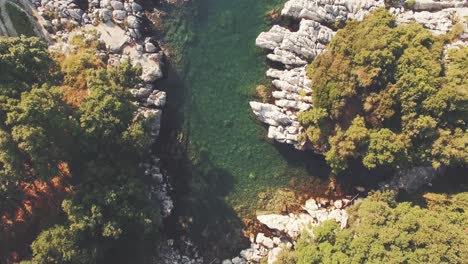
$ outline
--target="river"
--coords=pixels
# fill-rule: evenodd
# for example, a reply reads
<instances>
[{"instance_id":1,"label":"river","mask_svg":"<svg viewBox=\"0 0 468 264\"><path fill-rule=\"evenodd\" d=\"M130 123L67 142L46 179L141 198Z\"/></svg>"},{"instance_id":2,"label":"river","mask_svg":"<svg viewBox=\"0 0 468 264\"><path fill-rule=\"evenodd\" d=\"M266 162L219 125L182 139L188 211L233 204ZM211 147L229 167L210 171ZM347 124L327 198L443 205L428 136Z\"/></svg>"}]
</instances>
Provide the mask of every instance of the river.
<instances>
[{"instance_id":1,"label":"river","mask_svg":"<svg viewBox=\"0 0 468 264\"><path fill-rule=\"evenodd\" d=\"M278 212L298 205L297 192L314 192L314 188L325 188L328 183L327 177L329 172L323 158L307 153L296 151L290 146L273 143L266 138L267 129L253 117L248 102L252 100L256 85L269 83L264 74L268 66L264 52L255 46L255 39L259 33L272 26L267 23L266 12L281 6L282 0L199 0L195 5L187 9L185 15L179 13L169 19L166 40L176 52L168 77L161 85L168 91L168 104L164 118L161 149L164 166L175 179L174 193L176 198L176 211L167 224L180 232L185 228L207 246L206 250L212 250L214 255L224 255L245 245L245 241L240 234L247 223L254 225L252 219L256 212Z\"/></svg>"}]
</instances>

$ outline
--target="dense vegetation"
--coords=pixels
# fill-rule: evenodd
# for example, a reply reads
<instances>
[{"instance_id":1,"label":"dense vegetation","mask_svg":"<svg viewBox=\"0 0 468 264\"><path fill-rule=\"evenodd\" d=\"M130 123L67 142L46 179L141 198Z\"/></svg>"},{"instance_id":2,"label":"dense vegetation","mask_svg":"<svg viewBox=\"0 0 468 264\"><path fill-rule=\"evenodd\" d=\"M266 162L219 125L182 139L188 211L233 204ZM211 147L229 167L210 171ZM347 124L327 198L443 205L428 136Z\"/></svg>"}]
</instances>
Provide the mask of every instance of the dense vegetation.
<instances>
[{"instance_id":1,"label":"dense vegetation","mask_svg":"<svg viewBox=\"0 0 468 264\"><path fill-rule=\"evenodd\" d=\"M149 148L149 132L143 119L135 115L136 109L127 88L135 84L139 71L125 63L117 67L106 69L102 61L94 56L96 43L81 45L76 52L65 57L49 55L46 44L35 38L0 38L0 253L0 263L9 263L32 257L27 263L139 263L145 249L154 246L159 222L159 213L149 197L143 171L137 166ZM21 246L32 242L30 250ZM83 40L75 39L76 44L85 44Z\"/></svg>"},{"instance_id":2,"label":"dense vegetation","mask_svg":"<svg viewBox=\"0 0 468 264\"><path fill-rule=\"evenodd\" d=\"M284 251L277 262L278 264L353 263L465 263L468 258L468 193L462 193L451 196L438 194L425 194L425 206L419 206L406 202L397 202L393 193L389 192L373 194L361 203L350 209L351 219L350 228L341 230L334 221L328 221L313 230L313 234L305 232L295 246L295 251Z\"/></svg>"},{"instance_id":3,"label":"dense vegetation","mask_svg":"<svg viewBox=\"0 0 468 264\"><path fill-rule=\"evenodd\" d=\"M384 10L377 10L361 22L350 21L343 29L339 30L329 45L327 51L318 57L308 68L308 75L312 81L314 108L299 115L301 123L307 128L304 135L315 149L325 154L327 161L335 173L341 172L347 168L350 159L360 159L366 168L372 169L380 167L395 168L423 165L431 165L435 168L442 166L458 166L468 164L468 135L467 130L468 108L468 47L450 50L447 55L443 54L444 44L455 39L463 28L460 24L455 26L453 32L443 36L435 36L419 24L396 25L395 17Z\"/></svg>"}]
</instances>

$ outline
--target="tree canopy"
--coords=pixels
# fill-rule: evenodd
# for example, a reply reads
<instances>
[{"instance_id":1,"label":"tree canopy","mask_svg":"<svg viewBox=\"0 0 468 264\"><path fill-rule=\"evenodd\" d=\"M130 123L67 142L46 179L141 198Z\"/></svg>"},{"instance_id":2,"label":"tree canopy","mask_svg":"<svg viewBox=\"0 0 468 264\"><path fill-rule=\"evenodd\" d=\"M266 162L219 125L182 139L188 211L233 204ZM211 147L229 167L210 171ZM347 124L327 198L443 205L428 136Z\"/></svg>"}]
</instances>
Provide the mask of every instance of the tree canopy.
<instances>
[{"instance_id":1,"label":"tree canopy","mask_svg":"<svg viewBox=\"0 0 468 264\"><path fill-rule=\"evenodd\" d=\"M374 194L350 209L350 227L342 230L333 220L324 222L320 226L313 229L313 234L305 232L297 243L294 251L284 251L276 263L281 264L295 263L299 264L356 263L465 263L468 256L468 234L465 229L468 224L468 193L462 193L454 195L425 194L425 203L422 207L408 202L397 202L394 193L385 192Z\"/></svg>"},{"instance_id":2,"label":"tree canopy","mask_svg":"<svg viewBox=\"0 0 468 264\"><path fill-rule=\"evenodd\" d=\"M315 150L325 153L326 159L335 173L345 170L350 159L360 159L365 167L372 169L380 167L393 168L422 165L431 165L435 167L467 165L468 159L467 109L468 105L468 47L451 49L444 55L444 44L457 37L457 27L448 35L436 36L418 24L397 25L394 16L384 9L373 12L361 22L351 21L335 35L325 52L317 57L308 67L307 72L312 81L314 109L299 114L299 119L306 128L304 135Z\"/></svg>"},{"instance_id":3,"label":"tree canopy","mask_svg":"<svg viewBox=\"0 0 468 264\"><path fill-rule=\"evenodd\" d=\"M135 68L126 63L107 69L102 60L95 56L96 44L84 45L77 39L72 40L79 45L75 52L66 57L50 54L45 43L36 38L0 38L0 145L0 211L2 218L0 227L0 262L18 261L31 256L30 263L129 263L145 256L143 252L147 249L154 254L154 246L157 239L160 220L158 209L150 198L144 172L139 166L150 146L149 133L143 119L135 117L137 109L127 88L135 87L141 69ZM25 195L20 187L25 183L33 186L52 185L57 177L62 178L64 174L69 175L63 181L69 191L65 197L59 198L56 193L50 193L49 201L60 204L61 212L53 218L27 216L34 211L35 203L23 205ZM31 243L31 251L12 247L18 243L3 242L3 237L14 239L25 239L24 245ZM31 237L26 238L15 236L16 228L26 227ZM26 216L18 223L17 211ZM33 219L39 219L38 223L29 223ZM21 256L10 258L15 253Z\"/></svg>"}]
</instances>

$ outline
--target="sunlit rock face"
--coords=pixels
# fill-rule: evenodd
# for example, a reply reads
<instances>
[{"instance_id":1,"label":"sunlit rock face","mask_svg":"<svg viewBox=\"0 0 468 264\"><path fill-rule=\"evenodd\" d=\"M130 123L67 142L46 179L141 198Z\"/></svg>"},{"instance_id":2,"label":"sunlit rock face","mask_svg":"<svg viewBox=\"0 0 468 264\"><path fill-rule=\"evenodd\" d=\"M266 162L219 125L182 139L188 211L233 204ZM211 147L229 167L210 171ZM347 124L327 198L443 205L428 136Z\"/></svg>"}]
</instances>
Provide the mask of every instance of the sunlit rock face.
<instances>
[{"instance_id":1,"label":"sunlit rock face","mask_svg":"<svg viewBox=\"0 0 468 264\"><path fill-rule=\"evenodd\" d=\"M271 94L275 100L272 104L262 104L251 102L251 108L260 121L269 125L268 137L282 143L293 144L298 150L306 147L305 142L301 141L299 135L304 130L299 123L297 116L299 112L308 110L313 107L312 98L312 87L310 79L306 75L306 65L312 62L314 58L323 52L335 33L330 27L335 23L350 20L362 20L368 13L377 8L384 8L386 3L382 0L288 0L280 13L284 16L299 20L299 29L294 32L282 26L275 25L268 31L260 33L256 40L256 45L269 51L267 58L271 61L284 65L284 69L269 69L266 75L272 79L272 85L276 90ZM460 19L468 16L468 0L448 0L444 1L424 0L416 0L412 9L401 5L389 8L389 11L395 15L398 23L417 22L437 35L449 32L457 22L464 26L464 33L460 35L461 40L446 46L447 49L468 45L468 22L464 19ZM287 120L289 122L277 122Z\"/></svg>"}]
</instances>

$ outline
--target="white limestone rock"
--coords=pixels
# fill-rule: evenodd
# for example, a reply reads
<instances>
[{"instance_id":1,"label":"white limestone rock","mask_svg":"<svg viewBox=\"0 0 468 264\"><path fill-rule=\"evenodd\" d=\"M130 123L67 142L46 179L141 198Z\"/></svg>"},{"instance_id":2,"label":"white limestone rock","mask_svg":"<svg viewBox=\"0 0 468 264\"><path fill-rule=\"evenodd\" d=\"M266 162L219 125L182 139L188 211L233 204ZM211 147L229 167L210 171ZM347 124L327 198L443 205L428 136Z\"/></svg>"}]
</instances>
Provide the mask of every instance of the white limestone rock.
<instances>
[{"instance_id":1,"label":"white limestone rock","mask_svg":"<svg viewBox=\"0 0 468 264\"><path fill-rule=\"evenodd\" d=\"M458 21L463 22L465 27L465 32L468 32L467 27L467 22L459 19L468 16L468 7L462 8L449 8L434 12L425 11L419 12L407 11L397 14L397 22L402 24L406 23L415 22L420 24L424 27L428 29L432 32L437 35L444 34L450 31L457 22Z\"/></svg>"},{"instance_id":2,"label":"white limestone rock","mask_svg":"<svg viewBox=\"0 0 468 264\"><path fill-rule=\"evenodd\" d=\"M449 8L466 7L468 7L468 2L465 0L439 0L435 1L433 0L415 0L415 3L413 7L413 10L418 11L436 11Z\"/></svg>"},{"instance_id":3,"label":"white limestone rock","mask_svg":"<svg viewBox=\"0 0 468 264\"><path fill-rule=\"evenodd\" d=\"M284 250L280 247L277 247L268 252L268 264L273 264L277 263L278 258L281 253Z\"/></svg>"},{"instance_id":4,"label":"white limestone rock","mask_svg":"<svg viewBox=\"0 0 468 264\"><path fill-rule=\"evenodd\" d=\"M261 103L251 101L250 105L254 113L259 119L261 122L269 124L273 126L287 125L291 124L292 121L286 114L282 112L280 108L274 105L270 104Z\"/></svg>"},{"instance_id":5,"label":"white limestone rock","mask_svg":"<svg viewBox=\"0 0 468 264\"><path fill-rule=\"evenodd\" d=\"M285 3L281 13L283 16L287 16L299 19L310 19L322 23L332 23L336 21L344 21L348 19L354 19L361 20L370 11L377 8L386 6L385 5L383 0L290 0Z\"/></svg>"},{"instance_id":6,"label":"white limestone rock","mask_svg":"<svg viewBox=\"0 0 468 264\"><path fill-rule=\"evenodd\" d=\"M138 18L135 16L131 15L126 18L126 23L128 27L134 29L138 29L140 27L140 23Z\"/></svg>"},{"instance_id":7,"label":"white limestone rock","mask_svg":"<svg viewBox=\"0 0 468 264\"><path fill-rule=\"evenodd\" d=\"M146 82L150 83L155 81L163 77L163 74L160 65L157 63L152 63L154 64L146 65L148 64L142 65L143 67L142 75L141 77L144 82Z\"/></svg>"},{"instance_id":8,"label":"white limestone rock","mask_svg":"<svg viewBox=\"0 0 468 264\"><path fill-rule=\"evenodd\" d=\"M281 45L281 44L284 39L285 35L292 33L289 30L278 25L274 25L268 32L263 32L257 37L256 41L256 45L261 48L273 50Z\"/></svg>"},{"instance_id":9,"label":"white limestone rock","mask_svg":"<svg viewBox=\"0 0 468 264\"><path fill-rule=\"evenodd\" d=\"M150 42L146 42L145 45L145 51L148 53L154 53L158 51L157 47L152 43Z\"/></svg>"},{"instance_id":10,"label":"white limestone rock","mask_svg":"<svg viewBox=\"0 0 468 264\"><path fill-rule=\"evenodd\" d=\"M267 237L266 237L264 233L258 233L255 241L256 243L261 245L269 249L273 249L275 245L275 244L271 238Z\"/></svg>"},{"instance_id":11,"label":"white limestone rock","mask_svg":"<svg viewBox=\"0 0 468 264\"><path fill-rule=\"evenodd\" d=\"M235 257L237 258L232 259L232 263L235 264L247 264L247 261L243 258L239 257Z\"/></svg>"},{"instance_id":12,"label":"white limestone rock","mask_svg":"<svg viewBox=\"0 0 468 264\"><path fill-rule=\"evenodd\" d=\"M257 216L257 220L264 224L269 228L273 230L277 230L286 234L293 239L297 239L305 228L309 225L315 223L315 218L308 214L290 215L280 215L273 214L269 215L263 215Z\"/></svg>"},{"instance_id":13,"label":"white limestone rock","mask_svg":"<svg viewBox=\"0 0 468 264\"><path fill-rule=\"evenodd\" d=\"M315 199L312 198L307 200L303 208L310 214L313 214L310 212L313 212L319 209L319 206L315 200Z\"/></svg>"},{"instance_id":14,"label":"white limestone rock","mask_svg":"<svg viewBox=\"0 0 468 264\"><path fill-rule=\"evenodd\" d=\"M154 90L148 97L146 100L146 104L149 106L155 107L158 108L162 108L165 106L166 102L166 92L162 91Z\"/></svg>"},{"instance_id":15,"label":"white limestone rock","mask_svg":"<svg viewBox=\"0 0 468 264\"><path fill-rule=\"evenodd\" d=\"M256 45L262 48L273 50L273 53L267 56L270 60L282 63L288 66L299 65L303 65L307 64L307 61L313 59L325 49L325 45L330 41L334 34L332 30L314 21L303 19L297 32L292 32L286 29L276 25L271 28L270 31L261 33L256 40Z\"/></svg>"}]
</instances>

